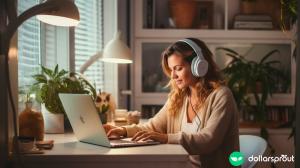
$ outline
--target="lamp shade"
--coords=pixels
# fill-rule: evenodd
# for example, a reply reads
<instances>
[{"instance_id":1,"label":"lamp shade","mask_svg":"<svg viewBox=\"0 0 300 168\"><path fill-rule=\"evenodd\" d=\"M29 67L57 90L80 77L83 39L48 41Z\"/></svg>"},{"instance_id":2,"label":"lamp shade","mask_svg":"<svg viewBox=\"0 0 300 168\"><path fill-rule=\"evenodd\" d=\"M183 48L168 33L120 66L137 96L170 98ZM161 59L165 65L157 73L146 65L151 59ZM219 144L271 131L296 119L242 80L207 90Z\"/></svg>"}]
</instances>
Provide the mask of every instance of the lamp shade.
<instances>
[{"instance_id":1,"label":"lamp shade","mask_svg":"<svg viewBox=\"0 0 300 168\"><path fill-rule=\"evenodd\" d=\"M102 61L107 62L125 64L132 63L131 57L131 53L129 48L128 48L126 44L124 44L121 40L121 34L120 32L116 32L113 39L108 42L105 47L103 53Z\"/></svg>"},{"instance_id":2,"label":"lamp shade","mask_svg":"<svg viewBox=\"0 0 300 168\"><path fill-rule=\"evenodd\" d=\"M78 9L74 3L73 0L47 0L47 1L43 3L47 3L52 6L55 6L54 9L49 10L37 15L37 19L38 19L43 22L53 25L60 26L67 26L65 27L73 26L77 26L79 23L80 18Z\"/></svg>"}]
</instances>

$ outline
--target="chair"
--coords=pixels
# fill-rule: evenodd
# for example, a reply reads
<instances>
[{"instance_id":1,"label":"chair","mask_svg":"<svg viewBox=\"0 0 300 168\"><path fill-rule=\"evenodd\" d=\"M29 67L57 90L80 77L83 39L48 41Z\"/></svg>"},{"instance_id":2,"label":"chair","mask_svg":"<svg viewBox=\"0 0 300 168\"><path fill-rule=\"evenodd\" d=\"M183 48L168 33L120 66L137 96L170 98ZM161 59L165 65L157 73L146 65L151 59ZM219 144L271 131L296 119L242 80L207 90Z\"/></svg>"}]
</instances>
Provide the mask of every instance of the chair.
<instances>
[{"instance_id":1,"label":"chair","mask_svg":"<svg viewBox=\"0 0 300 168\"><path fill-rule=\"evenodd\" d=\"M248 161L248 158L253 155L258 157L259 155L263 155L266 150L267 146L267 141L262 138L258 136L250 135L241 135L239 136L240 146L240 151L243 155L244 153L244 162L242 166L242 168L251 168L255 166L256 162L253 161L251 162Z\"/></svg>"}]
</instances>

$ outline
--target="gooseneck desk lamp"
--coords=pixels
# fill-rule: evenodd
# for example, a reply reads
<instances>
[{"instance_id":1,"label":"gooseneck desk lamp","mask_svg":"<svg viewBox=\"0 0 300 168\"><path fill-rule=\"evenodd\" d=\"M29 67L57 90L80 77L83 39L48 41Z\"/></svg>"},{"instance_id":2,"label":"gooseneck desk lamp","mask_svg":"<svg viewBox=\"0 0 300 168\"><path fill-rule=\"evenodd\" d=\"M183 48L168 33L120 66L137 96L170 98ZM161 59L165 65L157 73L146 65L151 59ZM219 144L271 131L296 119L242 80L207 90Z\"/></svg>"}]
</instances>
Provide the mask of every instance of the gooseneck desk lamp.
<instances>
[{"instance_id":1,"label":"gooseneck desk lamp","mask_svg":"<svg viewBox=\"0 0 300 168\"><path fill-rule=\"evenodd\" d=\"M1 0L0 5L0 106L1 110L0 115L0 167L8 167L9 159L9 114L11 113L8 109L8 101L10 102L12 110L13 124L14 128L13 129L13 143L18 155L18 146L16 142L17 132L17 114L13 100L12 92L9 74L9 54L10 43L11 39L18 28L22 23L33 16L37 16L37 18L43 22L54 25L61 26L74 26L78 25L80 18L78 9L72 0L47 0L25 11L18 16L17 13L17 6L16 0Z\"/></svg>"}]
</instances>

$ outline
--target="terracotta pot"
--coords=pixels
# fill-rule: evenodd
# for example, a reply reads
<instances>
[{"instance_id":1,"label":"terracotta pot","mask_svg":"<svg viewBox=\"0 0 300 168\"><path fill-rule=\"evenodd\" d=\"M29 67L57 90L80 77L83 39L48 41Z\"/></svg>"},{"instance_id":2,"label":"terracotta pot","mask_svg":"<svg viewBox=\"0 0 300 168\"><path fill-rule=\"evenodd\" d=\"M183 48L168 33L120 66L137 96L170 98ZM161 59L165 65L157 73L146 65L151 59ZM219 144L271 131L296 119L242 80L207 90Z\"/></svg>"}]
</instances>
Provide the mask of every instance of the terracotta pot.
<instances>
[{"instance_id":1,"label":"terracotta pot","mask_svg":"<svg viewBox=\"0 0 300 168\"><path fill-rule=\"evenodd\" d=\"M252 14L256 13L255 10L256 6L256 2L254 2L242 1L241 4L241 12L244 14Z\"/></svg>"},{"instance_id":2,"label":"terracotta pot","mask_svg":"<svg viewBox=\"0 0 300 168\"><path fill-rule=\"evenodd\" d=\"M177 29L178 28L185 28L185 29L193 27L194 19L196 17L197 11L197 1L193 0L171 0L169 1L170 9L170 14Z\"/></svg>"},{"instance_id":3,"label":"terracotta pot","mask_svg":"<svg viewBox=\"0 0 300 168\"><path fill-rule=\"evenodd\" d=\"M30 103L26 103L26 107L25 110L20 113L19 118L19 134L20 136L29 137L33 137L36 139L34 140L40 141L44 139L44 122L43 117L41 112L34 111L32 108L32 104Z\"/></svg>"}]
</instances>

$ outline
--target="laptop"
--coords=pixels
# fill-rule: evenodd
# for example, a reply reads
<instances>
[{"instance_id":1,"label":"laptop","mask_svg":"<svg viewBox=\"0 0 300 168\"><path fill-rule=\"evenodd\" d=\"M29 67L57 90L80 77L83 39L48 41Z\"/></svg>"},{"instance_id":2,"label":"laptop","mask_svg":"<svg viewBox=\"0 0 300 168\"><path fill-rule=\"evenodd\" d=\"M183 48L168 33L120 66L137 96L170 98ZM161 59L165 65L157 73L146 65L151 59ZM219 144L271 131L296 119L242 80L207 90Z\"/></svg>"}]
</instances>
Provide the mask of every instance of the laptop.
<instances>
[{"instance_id":1,"label":"laptop","mask_svg":"<svg viewBox=\"0 0 300 168\"><path fill-rule=\"evenodd\" d=\"M130 138L109 140L103 127L96 108L91 96L86 94L72 94L60 93L59 96L67 116L73 129L76 138L81 142L98 145L112 148L117 147L126 147L137 146L152 145L159 144L159 142L153 141L133 141L132 142Z\"/></svg>"}]
</instances>

